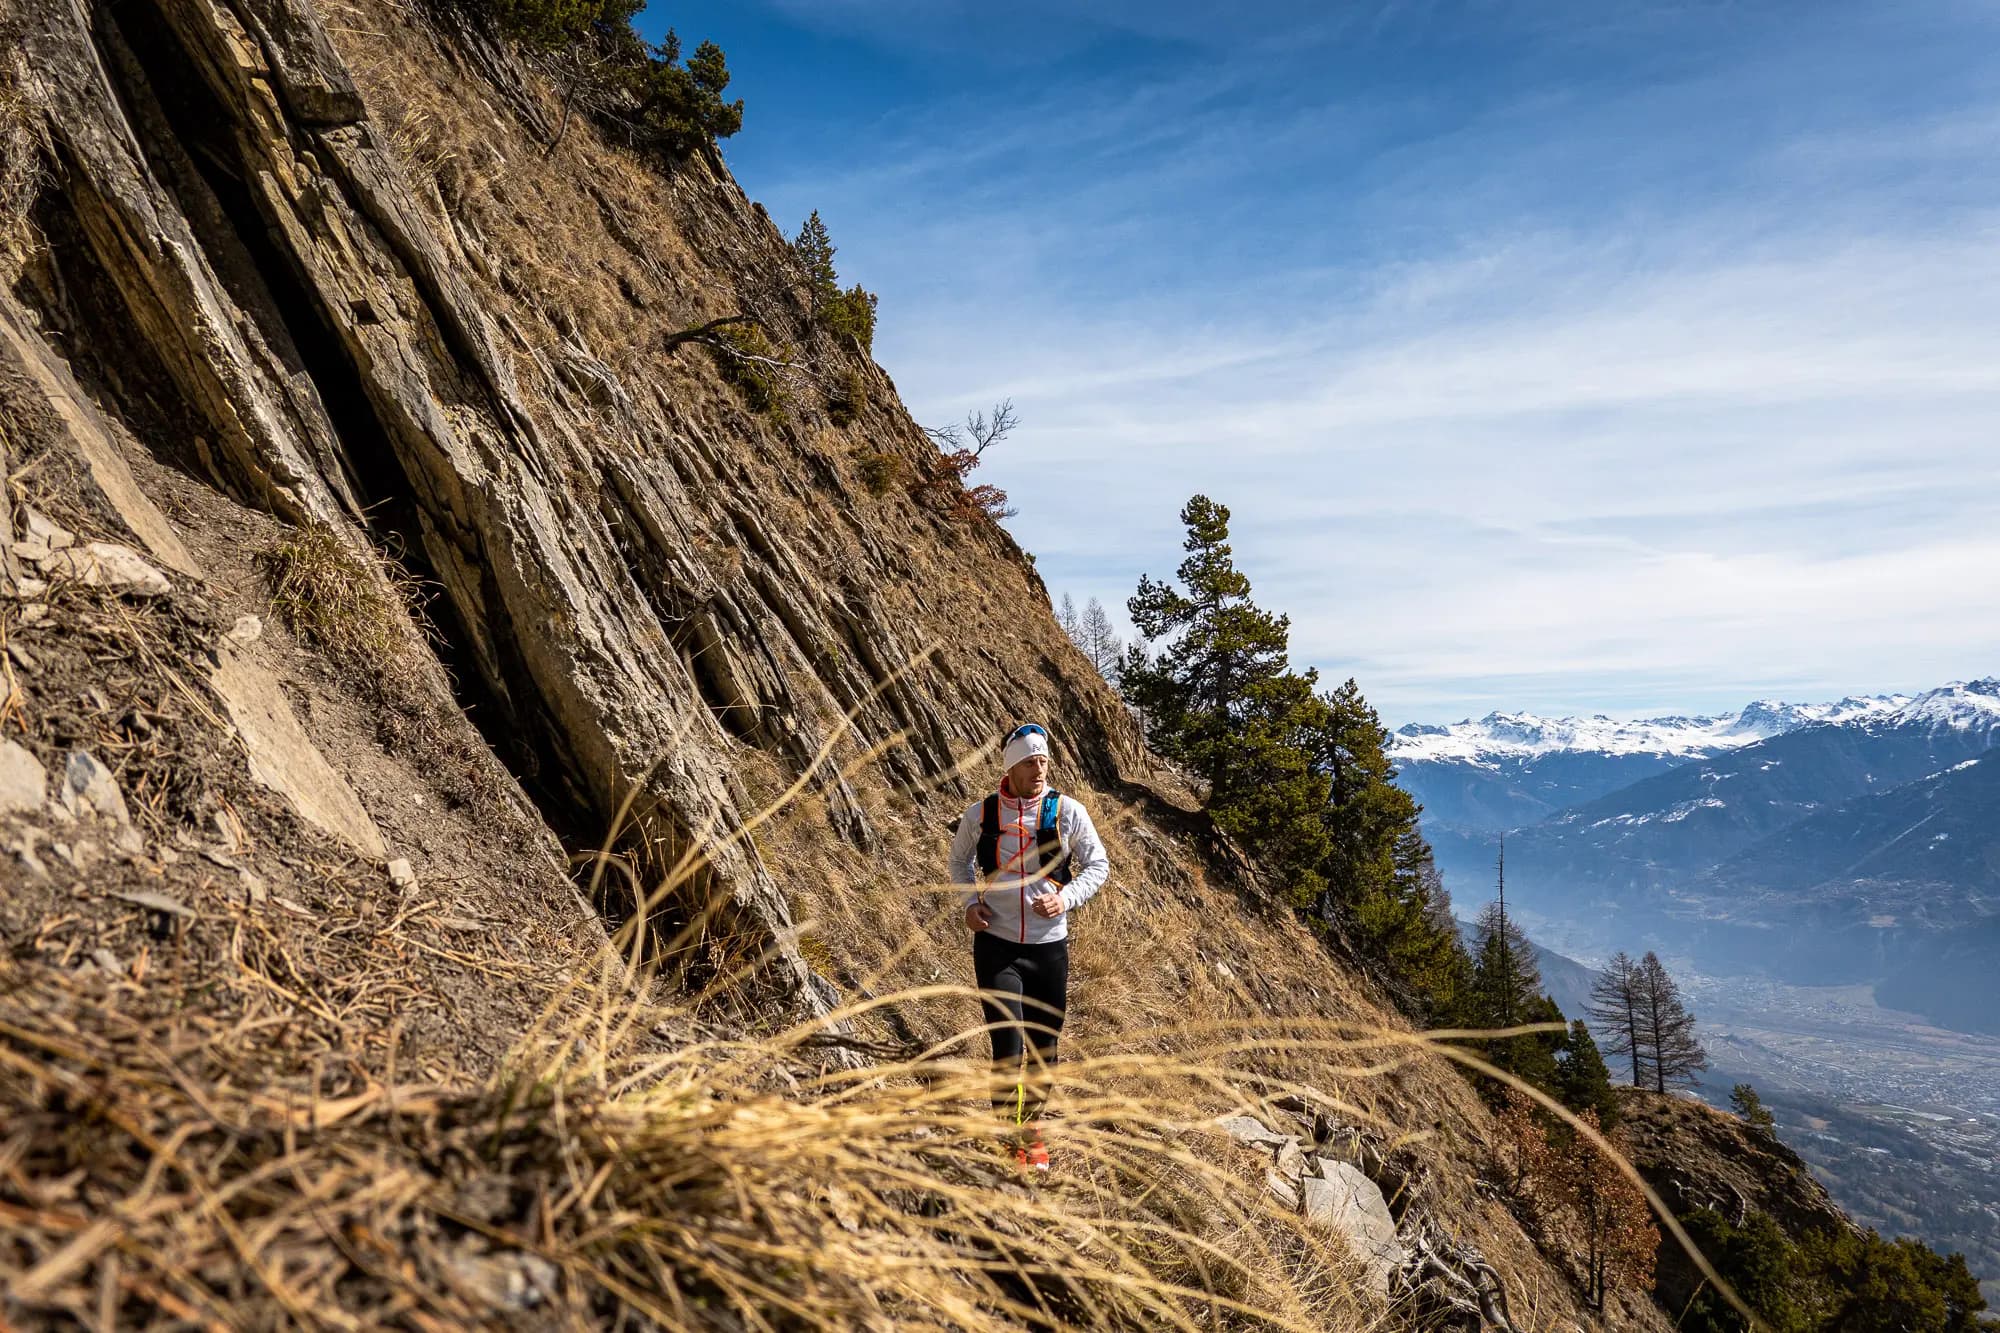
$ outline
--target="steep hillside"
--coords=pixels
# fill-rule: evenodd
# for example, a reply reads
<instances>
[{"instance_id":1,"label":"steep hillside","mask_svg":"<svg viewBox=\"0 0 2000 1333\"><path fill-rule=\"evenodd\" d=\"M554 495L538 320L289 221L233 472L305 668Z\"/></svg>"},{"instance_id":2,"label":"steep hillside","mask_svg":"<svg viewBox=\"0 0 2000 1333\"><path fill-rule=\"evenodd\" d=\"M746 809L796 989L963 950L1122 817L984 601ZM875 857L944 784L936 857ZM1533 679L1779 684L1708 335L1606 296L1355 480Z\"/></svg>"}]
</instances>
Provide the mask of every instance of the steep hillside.
<instances>
[{"instance_id":1,"label":"steep hillside","mask_svg":"<svg viewBox=\"0 0 2000 1333\"><path fill-rule=\"evenodd\" d=\"M1124 710L1057 629L1031 562L998 527L871 481L929 470L936 452L859 346L812 328L790 247L708 153L664 169L563 118L552 88L449 15L388 0L146 0L112 6L21 0L6 15L5 179L28 211L8 220L0 357L7 537L0 762L0 1321L12 1326L635 1327L1364 1326L1474 1308L1503 1282L1518 1328L1593 1327L1563 1258L1536 1250L1488 1180L1492 1122L1477 1097L1266 891L1170 781L1155 780ZM1117 877L1078 925L1068 1106L1055 1184L1031 1191L998 1168L981 1084L947 1058L973 1049L964 927L936 881L944 821L991 778L993 739L1022 716L1055 730L1061 783L1097 808ZM1387 1193L1409 1262L1379 1291L1353 1280L1355 1258L1210 1127L1216 1115L1283 1097L1316 1152L1349 1155ZM751 363L687 332L749 311L786 355ZM1622 1327L1665 1327L1640 1296Z\"/></svg>"}]
</instances>

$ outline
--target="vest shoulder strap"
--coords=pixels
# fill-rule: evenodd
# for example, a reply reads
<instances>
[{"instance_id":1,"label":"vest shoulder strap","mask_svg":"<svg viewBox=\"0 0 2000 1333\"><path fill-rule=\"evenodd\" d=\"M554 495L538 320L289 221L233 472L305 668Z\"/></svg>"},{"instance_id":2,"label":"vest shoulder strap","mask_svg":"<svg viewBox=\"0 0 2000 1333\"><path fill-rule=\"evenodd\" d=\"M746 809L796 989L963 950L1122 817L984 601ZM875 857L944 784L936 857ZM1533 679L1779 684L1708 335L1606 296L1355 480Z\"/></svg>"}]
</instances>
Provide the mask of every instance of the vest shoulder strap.
<instances>
[{"instance_id":1,"label":"vest shoulder strap","mask_svg":"<svg viewBox=\"0 0 2000 1333\"><path fill-rule=\"evenodd\" d=\"M998 845L1000 833L1000 797L997 791L986 795L982 804L980 833L976 851L976 860L982 874L990 876L998 869Z\"/></svg>"}]
</instances>

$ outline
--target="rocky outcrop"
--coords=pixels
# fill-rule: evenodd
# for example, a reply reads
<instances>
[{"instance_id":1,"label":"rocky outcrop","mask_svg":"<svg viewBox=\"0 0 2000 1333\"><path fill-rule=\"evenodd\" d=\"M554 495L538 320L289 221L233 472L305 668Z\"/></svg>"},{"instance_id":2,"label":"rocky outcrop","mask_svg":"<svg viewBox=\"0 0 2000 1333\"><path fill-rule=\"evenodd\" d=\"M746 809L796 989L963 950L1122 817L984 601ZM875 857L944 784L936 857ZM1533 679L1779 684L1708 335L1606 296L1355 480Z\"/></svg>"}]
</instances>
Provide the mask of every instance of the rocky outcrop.
<instances>
[{"instance_id":1,"label":"rocky outcrop","mask_svg":"<svg viewBox=\"0 0 2000 1333\"><path fill-rule=\"evenodd\" d=\"M1787 1235L1797 1238L1816 1232L1835 1234L1855 1230L1854 1224L1834 1202L1801 1158L1775 1136L1687 1097L1620 1088L1621 1126L1632 1162L1676 1215L1707 1208L1738 1227L1753 1213L1767 1214ZM1662 1240L1657 1266L1658 1293L1669 1310L1691 1298L1702 1279L1686 1255L1669 1237Z\"/></svg>"},{"instance_id":2,"label":"rocky outcrop","mask_svg":"<svg viewBox=\"0 0 2000 1333\"><path fill-rule=\"evenodd\" d=\"M1408 1292L1421 1279L1410 1272L1411 1255L1399 1239L1398 1221L1379 1181L1389 1181L1400 1214L1409 1210L1408 1183L1365 1136L1310 1112L1302 1101L1265 1107L1262 1118L1241 1112L1225 1116L1216 1122L1232 1141L1265 1157L1264 1191L1274 1205L1340 1237L1364 1274L1370 1291L1382 1302Z\"/></svg>"}]
</instances>

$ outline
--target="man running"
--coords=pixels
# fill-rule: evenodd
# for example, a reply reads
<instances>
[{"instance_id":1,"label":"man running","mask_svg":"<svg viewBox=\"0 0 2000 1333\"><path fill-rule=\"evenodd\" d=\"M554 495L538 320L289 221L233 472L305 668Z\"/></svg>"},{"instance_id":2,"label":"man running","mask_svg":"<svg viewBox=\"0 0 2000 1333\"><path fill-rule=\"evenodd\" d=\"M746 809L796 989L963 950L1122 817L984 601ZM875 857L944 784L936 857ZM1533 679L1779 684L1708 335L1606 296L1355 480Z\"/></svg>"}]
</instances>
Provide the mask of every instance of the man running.
<instances>
[{"instance_id":1,"label":"man running","mask_svg":"<svg viewBox=\"0 0 2000 1333\"><path fill-rule=\"evenodd\" d=\"M1047 1170L1049 1158L1037 1121L1047 1098L1067 1001L1069 913L1091 898L1109 875L1109 862L1090 816L1079 802L1047 786L1050 750L1047 730L1033 723L1018 726L1005 740L1000 787L969 807L960 820L951 846L949 872L953 883L966 885L965 920L972 932L975 973L982 996L996 1070L1015 1079L1012 1092L995 1098L996 1107L1012 1119L1018 1135L1016 1159L1035 1170Z\"/></svg>"}]
</instances>

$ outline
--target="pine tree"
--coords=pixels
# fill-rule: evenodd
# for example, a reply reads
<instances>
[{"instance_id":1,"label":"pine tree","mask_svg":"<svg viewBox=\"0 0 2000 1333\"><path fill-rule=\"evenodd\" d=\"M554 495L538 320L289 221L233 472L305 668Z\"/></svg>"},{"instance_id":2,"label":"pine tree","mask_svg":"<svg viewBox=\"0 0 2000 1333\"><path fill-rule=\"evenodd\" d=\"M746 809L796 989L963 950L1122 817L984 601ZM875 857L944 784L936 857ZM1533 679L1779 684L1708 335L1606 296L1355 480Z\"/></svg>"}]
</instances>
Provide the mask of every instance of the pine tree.
<instances>
[{"instance_id":1,"label":"pine tree","mask_svg":"<svg viewBox=\"0 0 2000 1333\"><path fill-rule=\"evenodd\" d=\"M1127 655L1120 678L1128 699L1143 711L1154 747L1185 765L1209 785L1208 810L1219 827L1242 841L1278 876L1294 903L1316 902L1326 885L1321 865L1330 848L1325 816L1329 780L1313 770L1307 739L1324 725L1324 705L1312 694L1316 676L1288 670L1289 619L1264 611L1250 602L1250 580L1235 567L1228 539L1229 510L1198 494L1181 511L1187 555L1177 572L1185 591L1145 576L1127 606L1134 624L1148 643L1165 643L1153 656L1140 647Z\"/></svg>"},{"instance_id":2,"label":"pine tree","mask_svg":"<svg viewBox=\"0 0 2000 1333\"><path fill-rule=\"evenodd\" d=\"M1387 964L1391 985L1400 988L1403 1007L1425 1022L1437 1026L1456 1025L1465 1020L1473 973L1472 962L1460 939L1450 897L1427 843L1413 826L1398 836L1394 852L1394 878L1391 892L1372 894L1353 906L1354 923L1364 944Z\"/></svg>"},{"instance_id":3,"label":"pine tree","mask_svg":"<svg viewBox=\"0 0 2000 1333\"><path fill-rule=\"evenodd\" d=\"M1588 1026L1580 1019L1572 1021L1564 1044L1557 1083L1558 1095L1565 1106L1578 1113L1591 1112L1606 1129L1616 1124L1619 1112L1617 1100L1612 1088L1608 1069Z\"/></svg>"},{"instance_id":4,"label":"pine tree","mask_svg":"<svg viewBox=\"0 0 2000 1333\"><path fill-rule=\"evenodd\" d=\"M1532 945L1525 933L1508 917L1504 890L1504 845L1500 854L1497 898L1482 909L1476 925L1479 935L1473 991L1476 1019L1483 1027L1508 1028L1530 1021L1526 1016L1532 1000L1541 994L1541 980Z\"/></svg>"},{"instance_id":5,"label":"pine tree","mask_svg":"<svg viewBox=\"0 0 2000 1333\"><path fill-rule=\"evenodd\" d=\"M1603 1050L1629 1058L1631 1085L1644 1088L1650 1080L1650 1063L1642 1018L1639 965L1621 950L1613 956L1593 985L1589 1015L1604 1035Z\"/></svg>"},{"instance_id":6,"label":"pine tree","mask_svg":"<svg viewBox=\"0 0 2000 1333\"><path fill-rule=\"evenodd\" d=\"M1706 1056L1696 1036L1694 1015L1686 1009L1677 986L1655 953L1647 952L1639 966L1639 988L1642 1038L1650 1057L1654 1091L1664 1093L1669 1085L1693 1086L1697 1074L1708 1067Z\"/></svg>"},{"instance_id":7,"label":"pine tree","mask_svg":"<svg viewBox=\"0 0 2000 1333\"><path fill-rule=\"evenodd\" d=\"M1289 623L1286 617L1265 612L1249 601L1250 581L1235 566L1228 538L1230 510L1198 494L1181 510L1187 556L1176 571L1187 592L1143 576L1127 607L1134 625L1148 642L1169 641L1129 686L1154 715L1164 750L1210 780L1229 758L1216 749L1248 709L1252 686L1287 673Z\"/></svg>"},{"instance_id":8,"label":"pine tree","mask_svg":"<svg viewBox=\"0 0 2000 1333\"><path fill-rule=\"evenodd\" d=\"M1772 1113L1762 1102L1754 1087L1747 1083L1738 1083L1733 1086L1730 1100L1733 1108L1752 1130L1766 1136L1775 1136L1775 1119Z\"/></svg>"},{"instance_id":9,"label":"pine tree","mask_svg":"<svg viewBox=\"0 0 2000 1333\"><path fill-rule=\"evenodd\" d=\"M1329 777L1328 798L1336 835L1327 873L1330 889L1338 902L1358 905L1396 892L1395 861L1398 840L1416 829L1419 808L1407 792L1394 784L1396 773L1386 753L1388 734L1351 678L1340 687L1321 697L1326 707L1326 726L1314 739L1314 764Z\"/></svg>"},{"instance_id":10,"label":"pine tree","mask_svg":"<svg viewBox=\"0 0 2000 1333\"><path fill-rule=\"evenodd\" d=\"M1208 784L1207 809L1221 830L1240 840L1322 929L1350 931L1370 956L1387 964L1390 979L1411 1006L1434 1020L1455 1016L1470 971L1448 911L1438 912L1432 889L1442 890L1417 827L1419 808L1398 786L1386 752L1387 733L1353 681L1320 695L1315 672L1289 669L1289 620L1254 605L1249 580L1233 563L1227 508L1197 494L1182 510L1186 557L1178 567L1179 586L1143 577L1127 608L1142 640L1116 662L1117 646L1101 608L1093 603L1084 616L1086 641L1105 637L1125 699L1140 712L1151 745Z\"/></svg>"},{"instance_id":11,"label":"pine tree","mask_svg":"<svg viewBox=\"0 0 2000 1333\"><path fill-rule=\"evenodd\" d=\"M819 213L814 209L791 244L806 277L809 319L815 327L819 326L827 309L841 295L834 262L835 249Z\"/></svg>"},{"instance_id":12,"label":"pine tree","mask_svg":"<svg viewBox=\"0 0 2000 1333\"><path fill-rule=\"evenodd\" d=\"M1475 1026L1498 1029L1562 1021L1560 1009L1541 992L1541 980L1530 940L1506 914L1503 873L1500 896L1481 911L1477 926L1481 940L1473 964L1470 1016ZM1558 1071L1555 1055L1563 1039L1559 1034L1530 1033L1487 1040L1484 1051L1490 1063L1547 1091L1556 1090Z\"/></svg>"}]
</instances>

